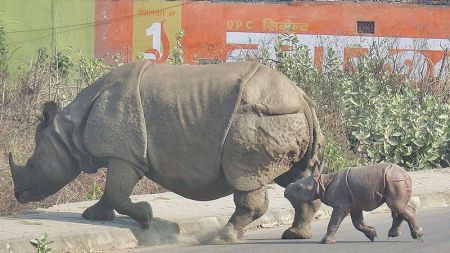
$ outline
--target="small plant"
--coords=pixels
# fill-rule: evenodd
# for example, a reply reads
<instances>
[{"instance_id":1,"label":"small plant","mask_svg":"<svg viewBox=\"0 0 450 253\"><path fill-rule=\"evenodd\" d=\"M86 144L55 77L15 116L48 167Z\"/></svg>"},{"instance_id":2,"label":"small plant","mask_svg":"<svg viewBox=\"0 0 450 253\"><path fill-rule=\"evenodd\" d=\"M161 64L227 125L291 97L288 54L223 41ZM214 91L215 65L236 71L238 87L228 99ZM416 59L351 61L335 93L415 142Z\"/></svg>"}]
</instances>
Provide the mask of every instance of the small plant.
<instances>
[{"instance_id":1,"label":"small plant","mask_svg":"<svg viewBox=\"0 0 450 253\"><path fill-rule=\"evenodd\" d=\"M102 58L95 58L89 59L83 56L80 56L80 61L78 66L79 76L80 80L84 87L89 85L96 80L107 73L111 70L110 66L104 63L104 59Z\"/></svg>"},{"instance_id":2,"label":"small plant","mask_svg":"<svg viewBox=\"0 0 450 253\"><path fill-rule=\"evenodd\" d=\"M171 56L169 59L170 64L179 65L183 64L184 60L184 55L183 48L181 42L182 39L184 35L184 33L182 30L178 30L180 31L177 31L175 39L176 39L176 44L171 51Z\"/></svg>"},{"instance_id":3,"label":"small plant","mask_svg":"<svg viewBox=\"0 0 450 253\"><path fill-rule=\"evenodd\" d=\"M86 195L85 199L88 200L95 200L99 198L103 193L100 185L96 182L95 181L92 187L88 193Z\"/></svg>"},{"instance_id":4,"label":"small plant","mask_svg":"<svg viewBox=\"0 0 450 253\"><path fill-rule=\"evenodd\" d=\"M52 249L48 246L54 241L48 241L48 237L46 233L40 238L38 239L33 239L29 242L36 248L36 253L52 253Z\"/></svg>"}]
</instances>

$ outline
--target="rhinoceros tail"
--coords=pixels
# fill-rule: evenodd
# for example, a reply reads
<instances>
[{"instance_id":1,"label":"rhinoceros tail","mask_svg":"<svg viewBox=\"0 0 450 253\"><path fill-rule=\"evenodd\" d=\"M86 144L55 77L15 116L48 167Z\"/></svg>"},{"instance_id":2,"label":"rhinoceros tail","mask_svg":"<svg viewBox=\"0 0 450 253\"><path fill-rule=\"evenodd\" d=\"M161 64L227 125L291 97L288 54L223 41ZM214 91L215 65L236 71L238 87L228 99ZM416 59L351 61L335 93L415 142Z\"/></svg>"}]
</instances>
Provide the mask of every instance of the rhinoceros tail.
<instances>
[{"instance_id":1,"label":"rhinoceros tail","mask_svg":"<svg viewBox=\"0 0 450 253\"><path fill-rule=\"evenodd\" d=\"M306 104L304 107L306 112L304 112L308 122L309 130L311 138L309 147L307 152L305 155L305 159L308 159L308 166L310 169L314 168L319 161L318 153L323 144L324 136L321 130L318 119L316 113L315 106L316 106L315 102L306 95L302 89L298 88L298 89Z\"/></svg>"}]
</instances>

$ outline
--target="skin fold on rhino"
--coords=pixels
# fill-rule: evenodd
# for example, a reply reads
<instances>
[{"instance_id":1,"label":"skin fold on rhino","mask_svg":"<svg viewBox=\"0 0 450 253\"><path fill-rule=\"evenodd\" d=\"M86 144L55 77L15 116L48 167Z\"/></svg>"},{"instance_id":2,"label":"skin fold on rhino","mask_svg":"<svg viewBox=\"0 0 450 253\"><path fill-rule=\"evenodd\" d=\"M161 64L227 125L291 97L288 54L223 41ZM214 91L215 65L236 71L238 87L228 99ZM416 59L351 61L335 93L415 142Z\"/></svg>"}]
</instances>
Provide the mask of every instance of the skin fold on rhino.
<instances>
[{"instance_id":1,"label":"skin fold on rhino","mask_svg":"<svg viewBox=\"0 0 450 253\"><path fill-rule=\"evenodd\" d=\"M317 160L317 153L323 138L315 113L314 104L305 93L281 73L259 64L247 62L197 66L182 65L178 66L152 64L146 60L119 67L86 88L63 110L59 110L54 102L48 102L44 105L40 123L36 130L36 148L25 166L16 165L11 154L9 158L15 187L16 198L22 203L40 200L58 191L82 172L94 173L101 167L107 167L105 192L98 202L84 211L83 216L88 219L99 220L110 220L115 218L114 211L132 217L144 227L148 227L153 216L150 204L146 202L132 203L129 197L136 183L145 176L180 195L195 200L213 200L233 193L236 209L227 226L238 239L242 238L245 227L266 212L268 204L266 185L274 181L285 187L290 183L310 174ZM310 223L321 202L315 201L295 204L295 219L292 226L283 234L283 238L311 238Z\"/></svg>"},{"instance_id":2,"label":"skin fold on rhino","mask_svg":"<svg viewBox=\"0 0 450 253\"><path fill-rule=\"evenodd\" d=\"M285 197L288 198L293 205L303 202L309 202L315 199L319 199L325 204L333 208L331 217L326 234L321 241L321 243L336 243L335 234L344 218L350 213L353 225L358 230L365 234L366 237L373 241L377 235L375 228L364 223L363 215L363 211L371 211L385 203L391 210L393 222L387 237L396 237L400 234L399 227L402 221L406 220L409 226L412 238L420 240L423 233L422 228L417 225L415 209L408 205L411 195L412 183L410 178L406 171L401 167L390 163L383 163L354 168L348 168L329 174L322 174L323 163L316 169L313 174L288 185L285 190Z\"/></svg>"}]
</instances>

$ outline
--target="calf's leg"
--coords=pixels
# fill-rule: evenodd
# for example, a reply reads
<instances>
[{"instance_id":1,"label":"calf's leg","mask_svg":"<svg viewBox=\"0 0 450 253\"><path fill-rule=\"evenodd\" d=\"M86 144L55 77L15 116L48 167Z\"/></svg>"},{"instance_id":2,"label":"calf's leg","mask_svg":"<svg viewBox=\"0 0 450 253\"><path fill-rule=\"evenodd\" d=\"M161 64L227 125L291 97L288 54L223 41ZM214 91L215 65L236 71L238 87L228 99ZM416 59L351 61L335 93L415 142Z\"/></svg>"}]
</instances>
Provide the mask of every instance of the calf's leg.
<instances>
[{"instance_id":1,"label":"calf's leg","mask_svg":"<svg viewBox=\"0 0 450 253\"><path fill-rule=\"evenodd\" d=\"M393 220L392 225L388 233L388 237L396 237L400 235L400 233L399 229L401 222L402 224L403 218L398 214L393 211L391 212Z\"/></svg>"},{"instance_id":2,"label":"calf's leg","mask_svg":"<svg viewBox=\"0 0 450 253\"><path fill-rule=\"evenodd\" d=\"M112 159L108 165L105 192L109 203L118 213L130 216L132 218L142 225L144 228L148 228L153 217L150 203L144 202L132 203L130 197L132 191L136 184L142 177L137 171L132 164L118 159Z\"/></svg>"},{"instance_id":3,"label":"calf's leg","mask_svg":"<svg viewBox=\"0 0 450 253\"><path fill-rule=\"evenodd\" d=\"M266 186L265 186L253 191L240 191L236 190L234 193L234 200L236 207L235 211L228 222L228 223L222 236L222 239L229 241L237 240L241 240L243 237L245 227L255 220L262 216L267 211L268 203L268 196Z\"/></svg>"},{"instance_id":4,"label":"calf's leg","mask_svg":"<svg viewBox=\"0 0 450 253\"><path fill-rule=\"evenodd\" d=\"M394 218L393 224L389 234L390 235L392 229L392 235L398 235L398 227L403 219L404 220L407 221L410 229L411 235L413 239L419 239L423 234L422 228L417 225L416 218L416 214L415 209L408 205L411 195L411 182L410 178L406 175L404 180L398 180L391 182L387 183L387 190L386 203L393 213L397 214L399 218Z\"/></svg>"},{"instance_id":5,"label":"calf's leg","mask_svg":"<svg viewBox=\"0 0 450 253\"><path fill-rule=\"evenodd\" d=\"M351 210L350 214L351 216L352 222L355 228L363 233L364 233L365 236L372 241L374 241L375 237L377 237L377 233L374 227L366 225L364 222L364 220L362 210Z\"/></svg>"},{"instance_id":6,"label":"calf's leg","mask_svg":"<svg viewBox=\"0 0 450 253\"><path fill-rule=\"evenodd\" d=\"M410 206L406 204L407 205L404 205L403 209L398 211L399 216L403 219L407 221L411 233L411 237L414 239L420 239L423 235L423 231L421 227L417 224L416 219L416 214L415 209Z\"/></svg>"},{"instance_id":7,"label":"calf's leg","mask_svg":"<svg viewBox=\"0 0 450 253\"><path fill-rule=\"evenodd\" d=\"M323 237L320 243L323 244L335 243L336 242L335 235L343 219L347 216L349 212L348 211L338 207L334 207L332 213L331 218L329 222L326 235Z\"/></svg>"}]
</instances>

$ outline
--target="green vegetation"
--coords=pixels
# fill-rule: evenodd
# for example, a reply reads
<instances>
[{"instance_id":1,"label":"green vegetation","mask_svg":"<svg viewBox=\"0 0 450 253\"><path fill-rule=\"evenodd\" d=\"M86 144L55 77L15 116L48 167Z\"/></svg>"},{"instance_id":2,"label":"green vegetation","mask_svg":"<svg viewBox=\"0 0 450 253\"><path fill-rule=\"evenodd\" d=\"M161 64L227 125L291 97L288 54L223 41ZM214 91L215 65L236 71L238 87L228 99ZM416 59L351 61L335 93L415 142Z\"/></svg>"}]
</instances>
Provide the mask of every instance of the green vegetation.
<instances>
[{"instance_id":1,"label":"green vegetation","mask_svg":"<svg viewBox=\"0 0 450 253\"><path fill-rule=\"evenodd\" d=\"M87 192L85 199L86 200L94 200L98 199L102 196L103 192L102 190L102 186L96 182L94 182L91 189Z\"/></svg>"},{"instance_id":2,"label":"green vegetation","mask_svg":"<svg viewBox=\"0 0 450 253\"><path fill-rule=\"evenodd\" d=\"M52 241L48 241L48 238L46 233L40 238L33 239L29 242L36 248L36 253L52 253L52 250L49 245L54 242Z\"/></svg>"},{"instance_id":3,"label":"green vegetation","mask_svg":"<svg viewBox=\"0 0 450 253\"><path fill-rule=\"evenodd\" d=\"M344 127L351 133L351 138L372 161L387 161L402 165L411 170L428 168L445 167L449 165L450 155L449 151L450 137L450 106L441 100L437 96L423 92L419 88L415 88L413 83L404 79L396 73L388 74L384 71L377 70L381 64L380 60L369 56L360 58L357 65L358 71L350 75L347 81L341 83L340 105Z\"/></svg>"},{"instance_id":4,"label":"green vegetation","mask_svg":"<svg viewBox=\"0 0 450 253\"><path fill-rule=\"evenodd\" d=\"M181 41L184 35L184 33L182 30L178 30L180 31L177 31L175 39L176 39L176 44L171 50L171 56L169 59L170 64L179 65L184 63L184 54L182 46Z\"/></svg>"},{"instance_id":5,"label":"green vegetation","mask_svg":"<svg viewBox=\"0 0 450 253\"><path fill-rule=\"evenodd\" d=\"M92 58L90 59L83 56L80 56L80 61L77 68L79 73L78 77L83 87L87 86L96 80L100 77L106 74L110 71L112 67L106 64L105 63L103 58Z\"/></svg>"},{"instance_id":6,"label":"green vegetation","mask_svg":"<svg viewBox=\"0 0 450 253\"><path fill-rule=\"evenodd\" d=\"M399 67L388 71L387 64L395 61L394 56L379 54L379 48L372 49L368 54L358 58L343 69L343 64L331 49L326 52L322 70L312 67L309 49L300 43L294 35L287 33L278 38L276 50L276 67L303 88L318 104L319 116L326 140L321 156L327 160L331 169L371 162L392 162L412 170L450 166L450 107L447 102L447 90L438 95L433 91L440 81L446 82L449 80L427 80L425 76L421 81L412 82ZM290 50L283 50L287 45Z\"/></svg>"}]
</instances>

